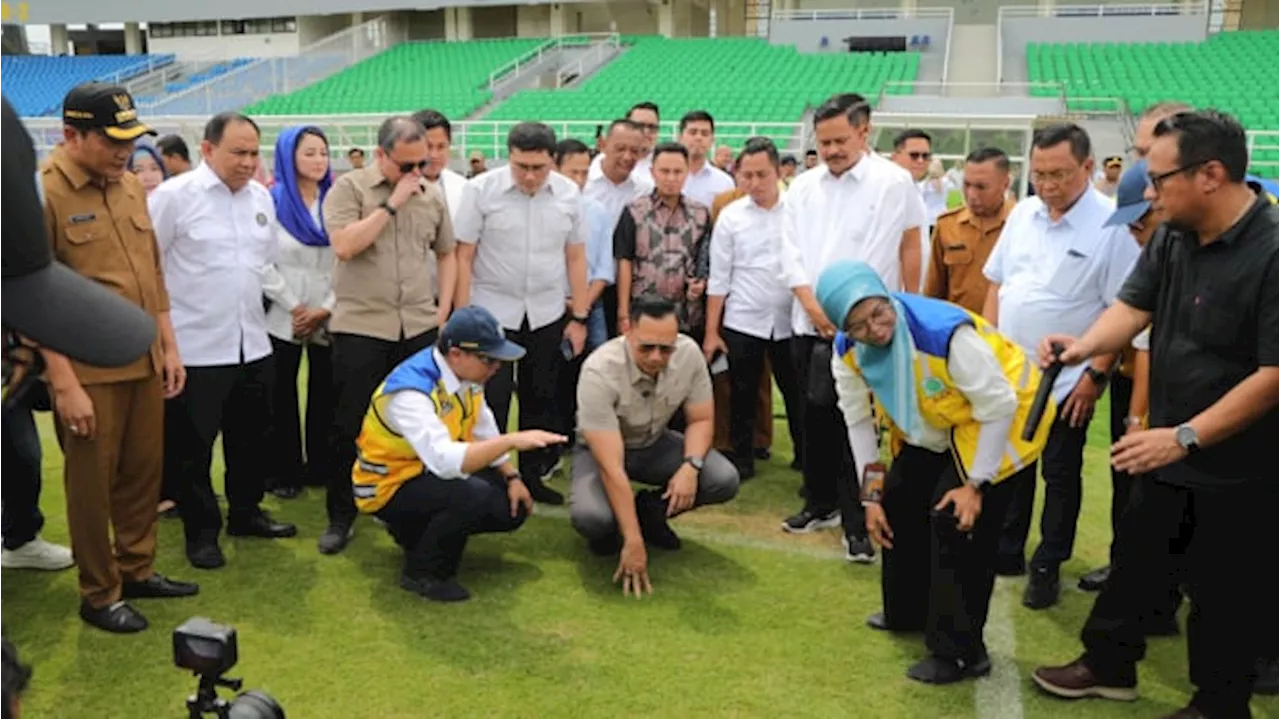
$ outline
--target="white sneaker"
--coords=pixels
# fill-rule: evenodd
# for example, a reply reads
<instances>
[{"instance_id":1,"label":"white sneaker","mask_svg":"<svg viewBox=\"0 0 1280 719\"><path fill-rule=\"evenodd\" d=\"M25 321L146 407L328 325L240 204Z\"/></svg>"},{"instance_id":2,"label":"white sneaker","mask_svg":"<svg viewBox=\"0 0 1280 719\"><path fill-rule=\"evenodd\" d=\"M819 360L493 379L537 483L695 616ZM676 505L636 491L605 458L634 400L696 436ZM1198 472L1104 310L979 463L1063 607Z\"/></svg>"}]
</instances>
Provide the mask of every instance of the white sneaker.
<instances>
[{"instance_id":1,"label":"white sneaker","mask_svg":"<svg viewBox=\"0 0 1280 719\"><path fill-rule=\"evenodd\" d=\"M0 567L7 569L36 569L50 571L62 570L74 565L72 553L69 548L51 543L39 537L15 549L4 549L0 554Z\"/></svg>"}]
</instances>

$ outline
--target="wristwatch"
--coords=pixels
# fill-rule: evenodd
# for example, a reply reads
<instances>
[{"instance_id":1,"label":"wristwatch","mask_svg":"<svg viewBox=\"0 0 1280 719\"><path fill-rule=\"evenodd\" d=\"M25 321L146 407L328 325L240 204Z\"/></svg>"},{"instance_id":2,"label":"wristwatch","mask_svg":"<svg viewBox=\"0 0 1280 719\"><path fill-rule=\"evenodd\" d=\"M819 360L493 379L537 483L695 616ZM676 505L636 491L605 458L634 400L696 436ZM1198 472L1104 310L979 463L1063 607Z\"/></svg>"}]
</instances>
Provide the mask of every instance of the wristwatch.
<instances>
[{"instance_id":1,"label":"wristwatch","mask_svg":"<svg viewBox=\"0 0 1280 719\"><path fill-rule=\"evenodd\" d=\"M390 205L389 200L385 200L378 206L385 210L391 217L395 217L397 213L397 209Z\"/></svg>"},{"instance_id":2,"label":"wristwatch","mask_svg":"<svg viewBox=\"0 0 1280 719\"><path fill-rule=\"evenodd\" d=\"M507 484L509 484L515 481L522 480L521 474L517 472L514 472L509 474L504 474L503 477Z\"/></svg>"},{"instance_id":3,"label":"wristwatch","mask_svg":"<svg viewBox=\"0 0 1280 719\"><path fill-rule=\"evenodd\" d=\"M1190 454L1195 454L1200 448L1200 440L1196 431L1190 424L1182 424L1175 429L1175 439L1180 446Z\"/></svg>"},{"instance_id":4,"label":"wristwatch","mask_svg":"<svg viewBox=\"0 0 1280 719\"><path fill-rule=\"evenodd\" d=\"M985 496L993 483L989 478L988 480L974 481L970 484L978 491L980 495Z\"/></svg>"},{"instance_id":5,"label":"wristwatch","mask_svg":"<svg viewBox=\"0 0 1280 719\"><path fill-rule=\"evenodd\" d=\"M1104 387L1107 383L1108 377L1108 373L1092 367L1086 367L1085 373L1097 387Z\"/></svg>"},{"instance_id":6,"label":"wristwatch","mask_svg":"<svg viewBox=\"0 0 1280 719\"><path fill-rule=\"evenodd\" d=\"M588 319L587 315L580 316L576 315L571 315L570 320L575 323L580 324L586 326Z\"/></svg>"},{"instance_id":7,"label":"wristwatch","mask_svg":"<svg viewBox=\"0 0 1280 719\"><path fill-rule=\"evenodd\" d=\"M1123 424L1126 429L1135 427L1142 428L1144 424L1143 418L1139 416L1129 415L1124 418Z\"/></svg>"},{"instance_id":8,"label":"wristwatch","mask_svg":"<svg viewBox=\"0 0 1280 719\"><path fill-rule=\"evenodd\" d=\"M691 456L686 456L684 459L684 463L686 463L693 467L699 474L703 469L705 463L703 458Z\"/></svg>"}]
</instances>

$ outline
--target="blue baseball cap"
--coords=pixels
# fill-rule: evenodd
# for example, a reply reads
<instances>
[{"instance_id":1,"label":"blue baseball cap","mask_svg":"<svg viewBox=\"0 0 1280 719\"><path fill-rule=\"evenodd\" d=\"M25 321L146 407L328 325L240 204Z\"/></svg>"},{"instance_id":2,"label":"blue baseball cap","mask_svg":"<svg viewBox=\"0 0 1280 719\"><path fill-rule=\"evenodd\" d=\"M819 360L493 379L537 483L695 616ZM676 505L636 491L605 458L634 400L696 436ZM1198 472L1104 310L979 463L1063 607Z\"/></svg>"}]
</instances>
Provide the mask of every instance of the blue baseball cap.
<instances>
[{"instance_id":1,"label":"blue baseball cap","mask_svg":"<svg viewBox=\"0 0 1280 719\"><path fill-rule=\"evenodd\" d=\"M1145 192L1148 185L1147 164L1145 160L1140 160L1123 173L1118 183L1116 197L1116 209L1104 224L1105 227L1130 225L1145 216L1151 207L1151 202L1145 199Z\"/></svg>"},{"instance_id":2,"label":"blue baseball cap","mask_svg":"<svg viewBox=\"0 0 1280 719\"><path fill-rule=\"evenodd\" d=\"M527 353L523 347L506 339L502 326L494 315L482 307L475 305L470 305L454 310L440 334L439 341L440 347L445 350L455 347L502 361L515 361L520 359Z\"/></svg>"}]
</instances>

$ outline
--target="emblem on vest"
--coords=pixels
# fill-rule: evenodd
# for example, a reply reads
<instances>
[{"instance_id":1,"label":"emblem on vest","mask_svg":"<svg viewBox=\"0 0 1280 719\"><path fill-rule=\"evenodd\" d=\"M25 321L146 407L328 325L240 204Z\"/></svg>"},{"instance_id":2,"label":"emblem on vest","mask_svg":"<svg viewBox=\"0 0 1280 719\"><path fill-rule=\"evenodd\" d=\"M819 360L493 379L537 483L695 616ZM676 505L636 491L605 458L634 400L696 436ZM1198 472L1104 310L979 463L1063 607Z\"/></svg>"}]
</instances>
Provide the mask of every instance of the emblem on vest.
<instances>
[{"instance_id":1,"label":"emblem on vest","mask_svg":"<svg viewBox=\"0 0 1280 719\"><path fill-rule=\"evenodd\" d=\"M933 399L945 391L945 385L941 380L935 377L930 377L924 380L923 387L924 393L927 398Z\"/></svg>"}]
</instances>

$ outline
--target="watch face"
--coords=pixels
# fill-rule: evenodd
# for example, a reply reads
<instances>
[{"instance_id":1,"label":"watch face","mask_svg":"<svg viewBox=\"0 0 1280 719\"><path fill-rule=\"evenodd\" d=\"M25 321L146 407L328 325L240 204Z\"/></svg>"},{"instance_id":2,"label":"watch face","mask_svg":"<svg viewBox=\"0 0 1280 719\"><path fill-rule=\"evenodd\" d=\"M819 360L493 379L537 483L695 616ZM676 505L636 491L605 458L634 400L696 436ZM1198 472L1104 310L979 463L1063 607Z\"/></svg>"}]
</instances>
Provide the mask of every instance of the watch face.
<instances>
[{"instance_id":1,"label":"watch face","mask_svg":"<svg viewBox=\"0 0 1280 719\"><path fill-rule=\"evenodd\" d=\"M1183 448L1188 449L1198 445L1198 437L1194 429L1186 424L1177 428L1175 434L1175 439Z\"/></svg>"}]
</instances>

